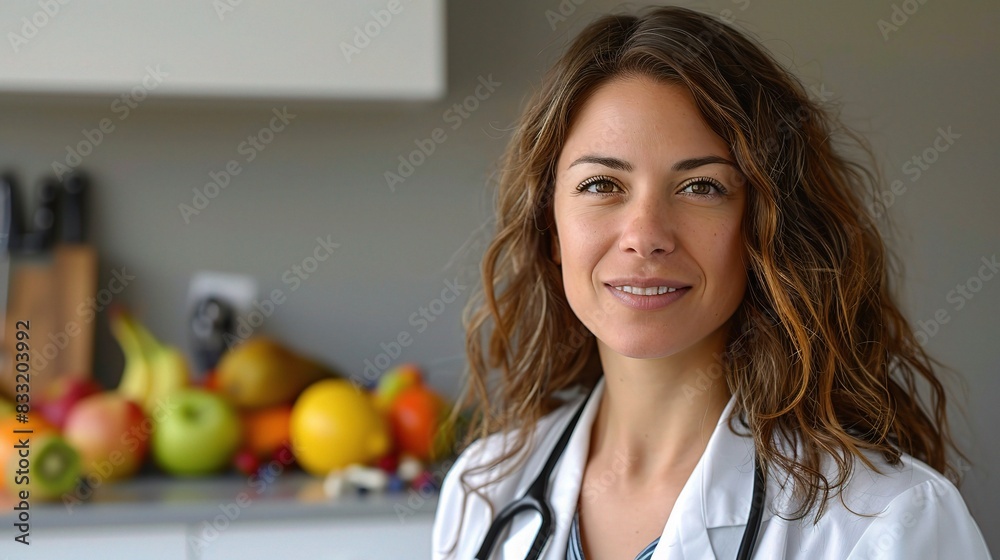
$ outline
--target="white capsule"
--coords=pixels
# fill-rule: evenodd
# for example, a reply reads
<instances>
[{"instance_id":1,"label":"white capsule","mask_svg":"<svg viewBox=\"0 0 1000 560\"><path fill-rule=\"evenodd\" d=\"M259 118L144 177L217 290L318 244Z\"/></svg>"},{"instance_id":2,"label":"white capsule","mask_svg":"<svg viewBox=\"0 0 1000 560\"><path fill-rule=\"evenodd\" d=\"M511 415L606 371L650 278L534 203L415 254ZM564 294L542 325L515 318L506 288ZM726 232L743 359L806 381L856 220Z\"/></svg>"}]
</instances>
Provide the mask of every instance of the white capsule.
<instances>
[{"instance_id":1,"label":"white capsule","mask_svg":"<svg viewBox=\"0 0 1000 560\"><path fill-rule=\"evenodd\" d=\"M388 475L380 469L356 464L352 464L344 469L344 477L345 481L359 487L374 491L381 491L388 485Z\"/></svg>"},{"instance_id":2,"label":"white capsule","mask_svg":"<svg viewBox=\"0 0 1000 560\"><path fill-rule=\"evenodd\" d=\"M401 459L398 465L396 475L405 482L409 482L413 480L423 471L424 467L423 463L414 457L405 454Z\"/></svg>"},{"instance_id":3,"label":"white capsule","mask_svg":"<svg viewBox=\"0 0 1000 560\"><path fill-rule=\"evenodd\" d=\"M324 494L329 498L336 498L340 496L344 493L345 479L344 474L342 470L335 470L330 472L324 480L323 485Z\"/></svg>"}]
</instances>

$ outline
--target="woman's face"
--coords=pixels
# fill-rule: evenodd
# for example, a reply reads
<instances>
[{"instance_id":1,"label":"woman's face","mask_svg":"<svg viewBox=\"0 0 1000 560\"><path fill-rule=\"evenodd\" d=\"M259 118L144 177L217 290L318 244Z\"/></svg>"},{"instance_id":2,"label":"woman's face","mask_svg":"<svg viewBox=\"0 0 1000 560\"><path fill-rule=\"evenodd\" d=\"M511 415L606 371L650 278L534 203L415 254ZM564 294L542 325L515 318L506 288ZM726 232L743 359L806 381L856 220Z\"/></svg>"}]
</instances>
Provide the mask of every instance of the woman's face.
<instances>
[{"instance_id":1,"label":"woman's face","mask_svg":"<svg viewBox=\"0 0 1000 560\"><path fill-rule=\"evenodd\" d=\"M746 268L742 258L741 223L746 200L745 181L732 161L727 144L706 125L686 88L645 78L621 78L604 84L589 97L575 117L557 163L553 208L557 233L554 257L561 267L566 297L575 314L605 347L632 358L660 358L691 350L695 352L721 351L725 343L727 323L743 299L746 285Z\"/></svg>"}]
</instances>

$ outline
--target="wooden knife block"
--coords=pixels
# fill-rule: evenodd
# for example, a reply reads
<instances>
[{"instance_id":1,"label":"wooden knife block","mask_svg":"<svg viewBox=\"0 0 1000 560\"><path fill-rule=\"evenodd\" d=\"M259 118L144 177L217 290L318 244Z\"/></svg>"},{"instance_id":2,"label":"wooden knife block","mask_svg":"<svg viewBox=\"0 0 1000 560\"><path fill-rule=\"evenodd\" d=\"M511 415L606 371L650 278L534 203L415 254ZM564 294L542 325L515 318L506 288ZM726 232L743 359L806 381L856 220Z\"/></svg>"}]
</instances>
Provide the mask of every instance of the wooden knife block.
<instances>
[{"instance_id":1,"label":"wooden knife block","mask_svg":"<svg viewBox=\"0 0 1000 560\"><path fill-rule=\"evenodd\" d=\"M91 245L79 244L75 245L58 245L53 249L51 258L41 261L32 261L14 256L11 261L7 311L4 321L0 383L0 391L10 396L14 394L15 384L14 369L17 321L29 321L28 338L30 346L30 402L37 403L54 380L66 376L87 378L92 376L93 361L95 310L91 300L96 296L97 274L97 253Z\"/></svg>"}]
</instances>

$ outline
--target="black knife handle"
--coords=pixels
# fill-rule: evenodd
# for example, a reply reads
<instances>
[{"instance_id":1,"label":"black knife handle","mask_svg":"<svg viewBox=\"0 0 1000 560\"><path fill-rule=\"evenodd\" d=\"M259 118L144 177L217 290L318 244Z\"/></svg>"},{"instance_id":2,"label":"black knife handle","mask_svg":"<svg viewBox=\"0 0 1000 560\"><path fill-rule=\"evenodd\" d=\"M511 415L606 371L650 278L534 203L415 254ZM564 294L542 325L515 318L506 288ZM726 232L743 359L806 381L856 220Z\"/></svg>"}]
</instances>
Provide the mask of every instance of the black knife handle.
<instances>
[{"instance_id":1,"label":"black knife handle","mask_svg":"<svg viewBox=\"0 0 1000 560\"><path fill-rule=\"evenodd\" d=\"M85 219L86 199L89 188L89 180L87 176L81 173L74 173L68 177L63 186L63 205L61 211L61 239L62 243L75 244L83 243L85 239Z\"/></svg>"},{"instance_id":2,"label":"black knife handle","mask_svg":"<svg viewBox=\"0 0 1000 560\"><path fill-rule=\"evenodd\" d=\"M38 232L42 240L43 248L51 248L55 240L56 227L59 199L62 188L58 180L54 179L47 179L39 187L39 202L33 217L33 225L34 231Z\"/></svg>"},{"instance_id":3,"label":"black knife handle","mask_svg":"<svg viewBox=\"0 0 1000 560\"><path fill-rule=\"evenodd\" d=\"M55 232L59 197L61 190L58 180L53 179L45 179L38 189L38 203L31 215L30 229L22 233L19 248L23 252L31 254L45 252L51 248L55 240Z\"/></svg>"},{"instance_id":4,"label":"black knife handle","mask_svg":"<svg viewBox=\"0 0 1000 560\"><path fill-rule=\"evenodd\" d=\"M0 249L7 252L16 251L20 246L20 235L23 230L21 223L21 209L19 203L15 176L9 173L4 173L0 178L0 204L2 204L2 211L0 215Z\"/></svg>"}]
</instances>

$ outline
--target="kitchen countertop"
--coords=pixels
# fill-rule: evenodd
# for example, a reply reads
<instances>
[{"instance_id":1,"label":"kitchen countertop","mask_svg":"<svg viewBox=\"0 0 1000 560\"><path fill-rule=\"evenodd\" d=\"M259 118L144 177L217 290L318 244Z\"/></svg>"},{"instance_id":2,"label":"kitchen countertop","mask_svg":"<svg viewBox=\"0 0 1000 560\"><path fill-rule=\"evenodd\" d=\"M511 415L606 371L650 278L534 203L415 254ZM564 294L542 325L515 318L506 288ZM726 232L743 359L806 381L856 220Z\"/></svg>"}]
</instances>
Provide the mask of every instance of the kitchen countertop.
<instances>
[{"instance_id":1,"label":"kitchen countertop","mask_svg":"<svg viewBox=\"0 0 1000 560\"><path fill-rule=\"evenodd\" d=\"M414 490L361 494L354 490L347 491L338 498L327 498L322 490L323 480L298 471L293 471L268 479L231 475L186 479L157 476L142 476L97 487L90 496L80 492L80 501L72 499L46 503L29 502L31 529L86 527L110 525L161 524L200 524L226 512L233 521L261 521L373 517L405 519L415 517L432 518L437 504L438 492L420 493ZM17 502L5 496L0 502L0 523L8 527L17 520L12 508Z\"/></svg>"}]
</instances>

